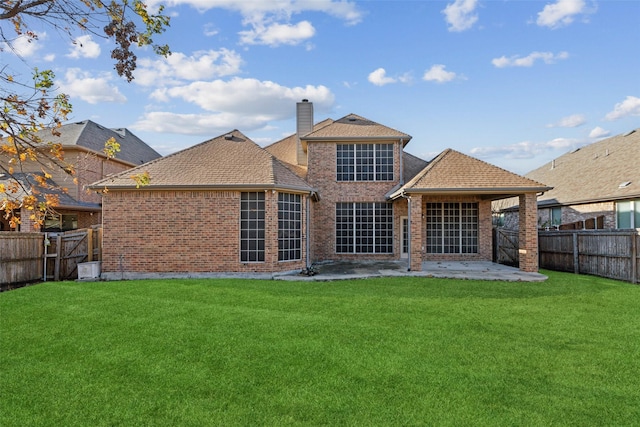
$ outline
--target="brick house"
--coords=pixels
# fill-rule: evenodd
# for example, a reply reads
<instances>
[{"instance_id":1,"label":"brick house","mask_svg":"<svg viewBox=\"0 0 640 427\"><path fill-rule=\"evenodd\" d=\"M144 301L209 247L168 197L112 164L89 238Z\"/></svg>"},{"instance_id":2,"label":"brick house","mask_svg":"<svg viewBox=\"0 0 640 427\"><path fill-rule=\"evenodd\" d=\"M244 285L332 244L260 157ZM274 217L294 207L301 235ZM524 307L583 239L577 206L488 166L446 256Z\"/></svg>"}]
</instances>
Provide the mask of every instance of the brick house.
<instances>
[{"instance_id":1,"label":"brick house","mask_svg":"<svg viewBox=\"0 0 640 427\"><path fill-rule=\"evenodd\" d=\"M575 228L606 229L625 229L640 228L640 128L629 132L602 140L569 152L526 174L528 178L548 184L554 187L538 198L538 226L543 229L570 225ZM515 200L504 208L504 227L509 228L518 228L518 202Z\"/></svg>"},{"instance_id":2,"label":"brick house","mask_svg":"<svg viewBox=\"0 0 640 427\"><path fill-rule=\"evenodd\" d=\"M42 140L62 144L65 162L74 166L76 173L73 178L57 166L48 166L47 171L53 177L47 182L58 189L67 188L66 192L52 189L43 191L55 192L59 198L59 205L55 207L56 213L47 216L41 231L64 231L101 224L101 197L93 191L88 191L88 185L109 175L123 171L160 157L158 153L127 129L109 129L89 120L64 125L58 129L60 136L53 136L50 131L42 131L38 134ZM34 182L33 174L42 175L40 163L26 162L22 165L22 172L14 175L17 180ZM120 145L121 150L113 159L108 159L103 151L105 144L110 138L114 138ZM20 231L27 232L34 232L34 224L30 221L29 213L22 209ZM9 224L4 218L0 218L0 230L10 231ZM8 184L9 177L0 175L0 183ZM23 196L24 192L13 196Z\"/></svg>"},{"instance_id":3,"label":"brick house","mask_svg":"<svg viewBox=\"0 0 640 427\"><path fill-rule=\"evenodd\" d=\"M104 278L208 276L224 273L273 273L300 270L315 262L327 260L407 260L408 269L420 271L425 260L492 260L491 200L518 195L522 202L521 270L537 271L536 195L549 187L452 150L446 150L429 163L403 151L412 136L354 114L314 124L312 103L305 100L297 104L297 133L262 149L237 130L136 168L132 173L147 171L151 177L150 185L136 189L125 172L93 184L94 189L109 188L103 196L103 257L102 274Z\"/></svg>"}]
</instances>

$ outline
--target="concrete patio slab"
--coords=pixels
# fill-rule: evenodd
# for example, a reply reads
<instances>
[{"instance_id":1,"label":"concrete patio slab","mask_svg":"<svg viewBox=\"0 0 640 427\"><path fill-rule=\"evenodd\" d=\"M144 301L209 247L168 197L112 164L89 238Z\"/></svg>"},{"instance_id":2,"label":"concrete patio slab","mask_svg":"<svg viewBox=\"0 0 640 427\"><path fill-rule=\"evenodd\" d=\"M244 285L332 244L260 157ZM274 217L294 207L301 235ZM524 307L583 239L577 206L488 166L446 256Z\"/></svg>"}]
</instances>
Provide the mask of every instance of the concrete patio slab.
<instances>
[{"instance_id":1,"label":"concrete patio slab","mask_svg":"<svg viewBox=\"0 0 640 427\"><path fill-rule=\"evenodd\" d=\"M528 282L538 282L546 280L548 276L538 273L530 273L521 271L517 268L507 266L490 262L477 261L447 262L430 261L422 263L422 271L408 271L406 261L361 261L357 262L337 261L314 264L316 274L311 276L297 273L291 273L273 276L277 280L322 281L344 280L377 277L422 277L485 280L515 281Z\"/></svg>"}]
</instances>

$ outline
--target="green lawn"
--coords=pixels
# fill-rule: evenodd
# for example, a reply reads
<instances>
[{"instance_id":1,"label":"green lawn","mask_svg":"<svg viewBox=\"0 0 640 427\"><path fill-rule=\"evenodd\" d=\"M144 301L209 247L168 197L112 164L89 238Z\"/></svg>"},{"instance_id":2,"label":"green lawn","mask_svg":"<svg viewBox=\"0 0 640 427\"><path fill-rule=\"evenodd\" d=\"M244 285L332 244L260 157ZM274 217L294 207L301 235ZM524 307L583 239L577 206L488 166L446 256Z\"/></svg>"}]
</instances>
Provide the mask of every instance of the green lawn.
<instances>
[{"instance_id":1,"label":"green lawn","mask_svg":"<svg viewBox=\"0 0 640 427\"><path fill-rule=\"evenodd\" d=\"M545 271L550 278L544 283L487 282L421 278L391 278L330 282L292 282L245 280L169 280L81 283L69 282L45 283L0 294L0 426L71 426L338 425L616 425L640 425L640 286L606 279Z\"/></svg>"}]
</instances>

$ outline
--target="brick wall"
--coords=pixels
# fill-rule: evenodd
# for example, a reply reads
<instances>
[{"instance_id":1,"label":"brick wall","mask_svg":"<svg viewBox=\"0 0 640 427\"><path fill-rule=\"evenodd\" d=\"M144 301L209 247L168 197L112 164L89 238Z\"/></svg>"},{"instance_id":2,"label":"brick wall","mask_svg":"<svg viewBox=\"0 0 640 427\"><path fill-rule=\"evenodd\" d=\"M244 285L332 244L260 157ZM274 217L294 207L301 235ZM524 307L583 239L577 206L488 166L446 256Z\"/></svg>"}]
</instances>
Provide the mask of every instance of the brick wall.
<instances>
[{"instance_id":1,"label":"brick wall","mask_svg":"<svg viewBox=\"0 0 640 427\"><path fill-rule=\"evenodd\" d=\"M519 266L520 270L530 272L538 272L538 254L537 197L535 193L528 193L519 196Z\"/></svg>"},{"instance_id":2,"label":"brick wall","mask_svg":"<svg viewBox=\"0 0 640 427\"><path fill-rule=\"evenodd\" d=\"M240 215L240 192L230 191L151 191L147 190L121 191L112 190L104 196L103 209L103 224L104 228L102 273L150 273L271 272L295 270L304 268L305 242L304 212L303 222L302 261L278 262L278 240L277 193L270 191L265 192L265 262L251 263L240 263L239 243ZM305 196L301 199L305 207Z\"/></svg>"},{"instance_id":3,"label":"brick wall","mask_svg":"<svg viewBox=\"0 0 640 427\"><path fill-rule=\"evenodd\" d=\"M400 159L402 148L400 142L388 141L376 141L376 143L394 143L394 181L370 182L350 182L336 181L336 143L326 142L308 142L308 167L307 180L313 188L317 189L321 200L312 204L312 223L311 261L333 260L376 259L383 260L398 259L400 255L399 237L399 215L406 215L406 205L403 209L397 207L407 201L399 201L394 204L394 254L337 254L335 248L335 216L336 202L387 202L385 194L400 182ZM362 143L371 143L371 141L362 141Z\"/></svg>"}]
</instances>

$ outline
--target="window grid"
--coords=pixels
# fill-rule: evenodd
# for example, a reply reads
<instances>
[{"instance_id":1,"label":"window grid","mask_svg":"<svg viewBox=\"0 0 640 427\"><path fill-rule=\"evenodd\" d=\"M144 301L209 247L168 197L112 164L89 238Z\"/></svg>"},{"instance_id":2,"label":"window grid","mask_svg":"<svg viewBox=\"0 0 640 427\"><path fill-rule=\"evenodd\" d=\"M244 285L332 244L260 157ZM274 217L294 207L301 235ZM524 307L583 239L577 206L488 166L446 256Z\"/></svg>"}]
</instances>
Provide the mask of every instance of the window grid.
<instances>
[{"instance_id":1,"label":"window grid","mask_svg":"<svg viewBox=\"0 0 640 427\"><path fill-rule=\"evenodd\" d=\"M241 212L240 255L241 262L264 262L265 254L265 196L263 192L243 192L241 195Z\"/></svg>"},{"instance_id":2,"label":"window grid","mask_svg":"<svg viewBox=\"0 0 640 427\"><path fill-rule=\"evenodd\" d=\"M302 257L302 220L301 199L300 195L285 193L278 193L278 260L283 261L300 260Z\"/></svg>"},{"instance_id":3,"label":"window grid","mask_svg":"<svg viewBox=\"0 0 640 427\"><path fill-rule=\"evenodd\" d=\"M393 253L393 209L391 203L336 203L336 253Z\"/></svg>"},{"instance_id":4,"label":"window grid","mask_svg":"<svg viewBox=\"0 0 640 427\"><path fill-rule=\"evenodd\" d=\"M425 215L426 220L427 238L426 248L428 253L440 254L461 253L478 253L478 203L427 203Z\"/></svg>"},{"instance_id":5,"label":"window grid","mask_svg":"<svg viewBox=\"0 0 640 427\"><path fill-rule=\"evenodd\" d=\"M336 172L336 177L338 181L393 181L394 148L393 144L337 144L336 155L337 155Z\"/></svg>"}]
</instances>

